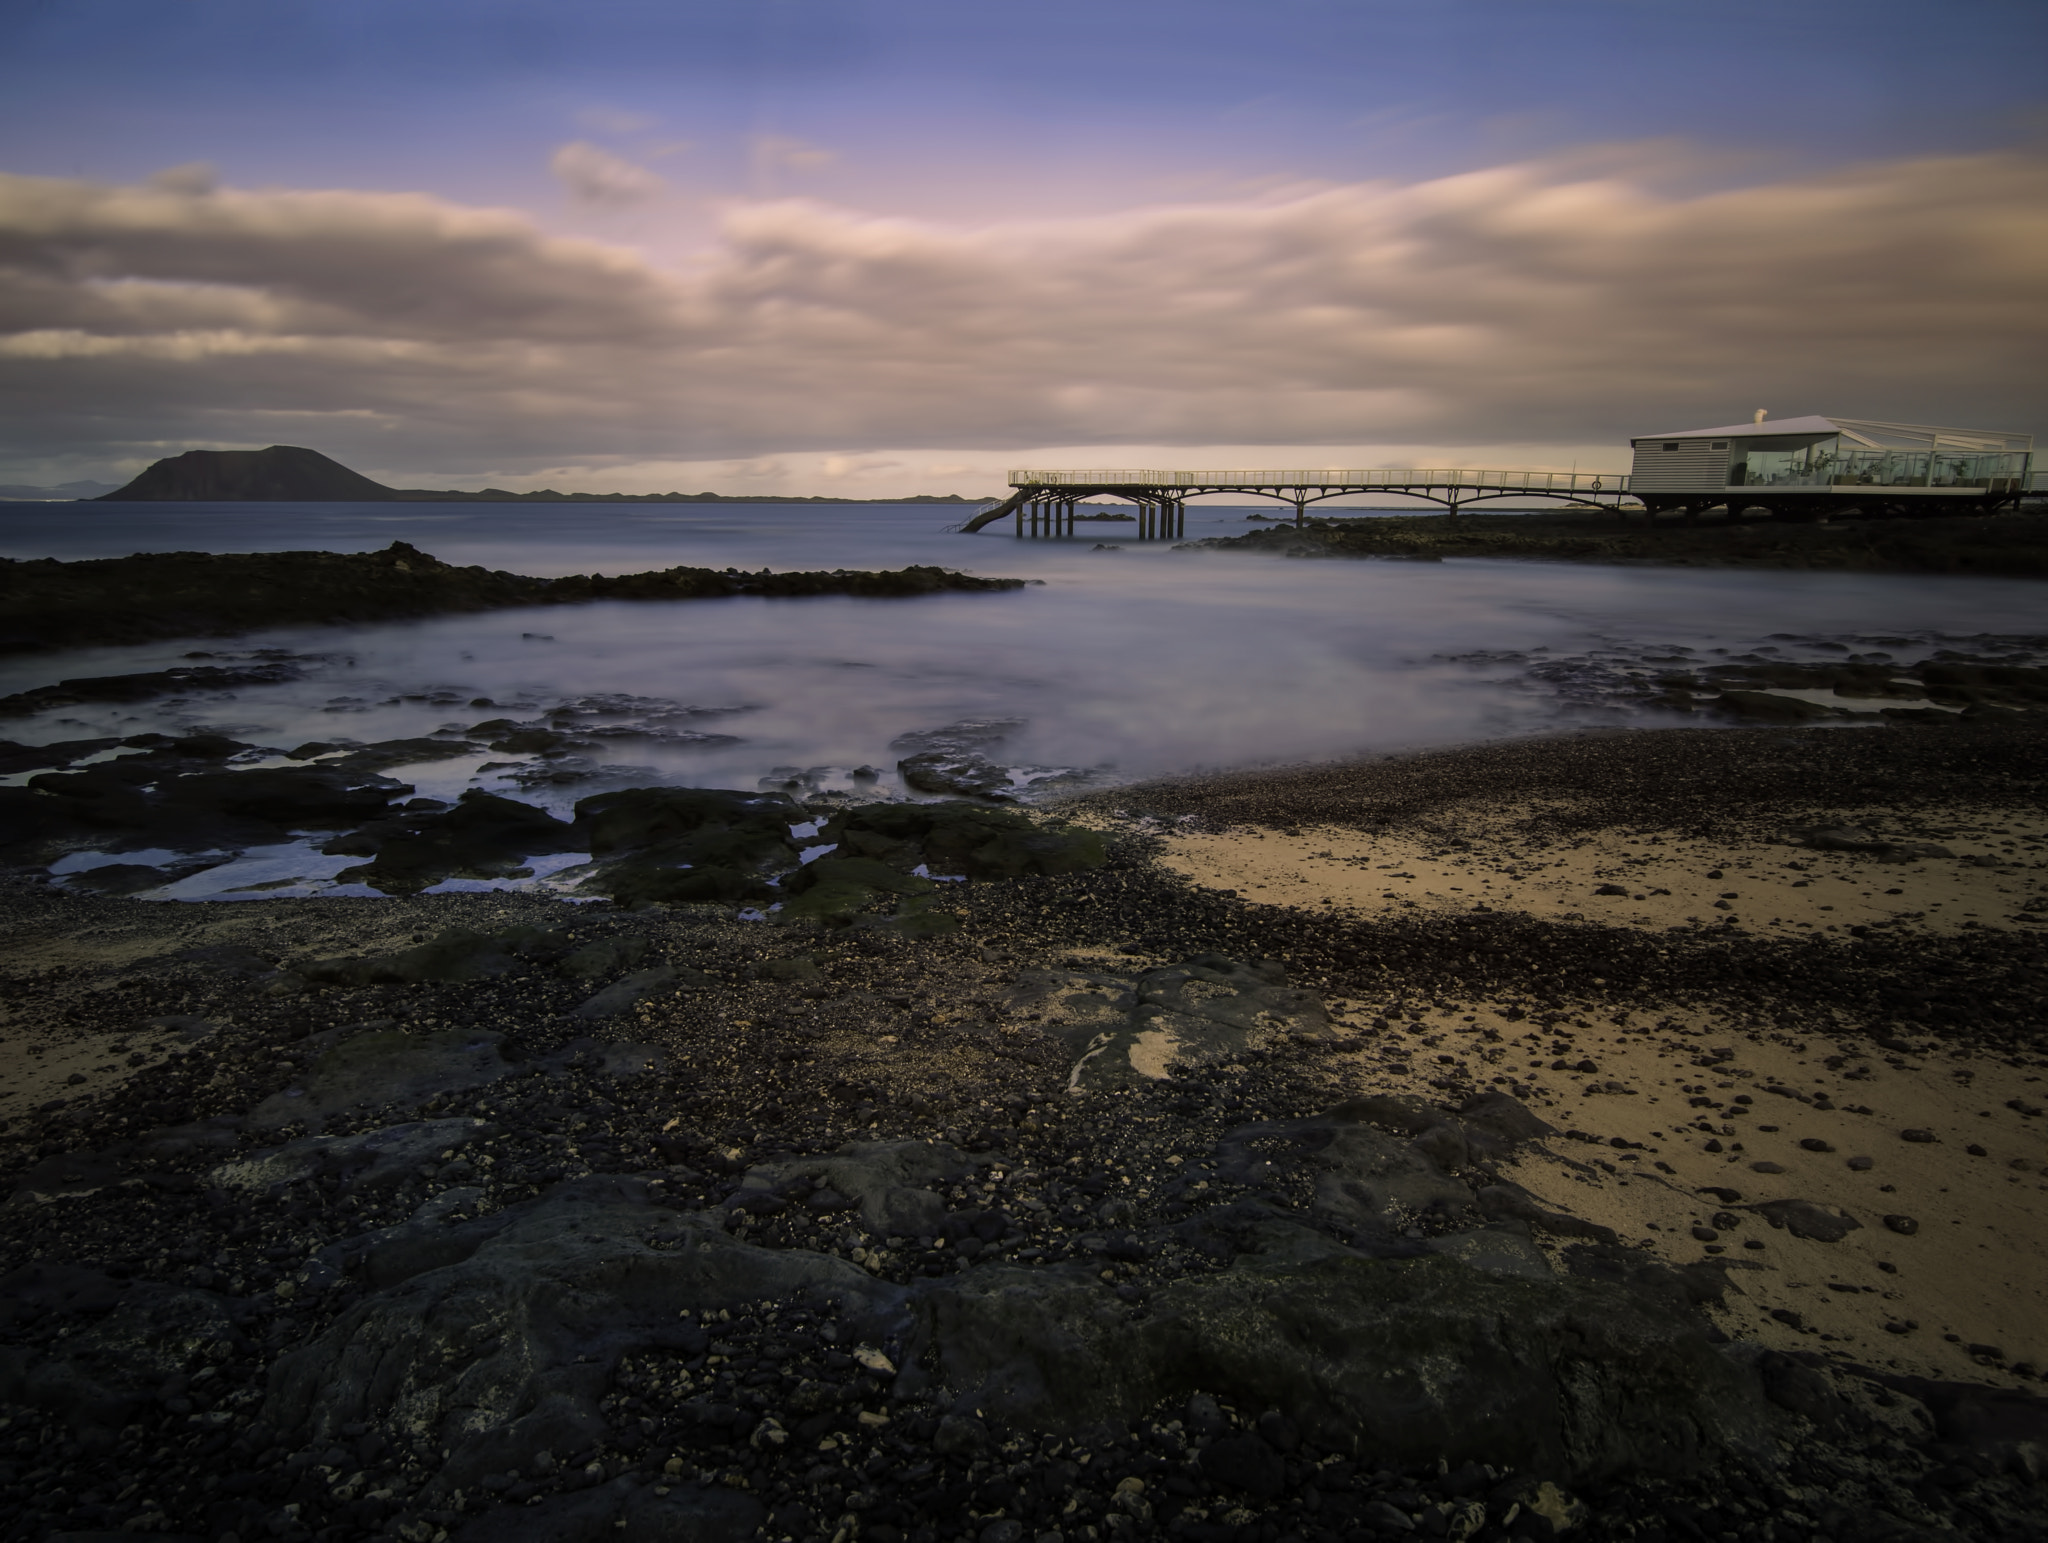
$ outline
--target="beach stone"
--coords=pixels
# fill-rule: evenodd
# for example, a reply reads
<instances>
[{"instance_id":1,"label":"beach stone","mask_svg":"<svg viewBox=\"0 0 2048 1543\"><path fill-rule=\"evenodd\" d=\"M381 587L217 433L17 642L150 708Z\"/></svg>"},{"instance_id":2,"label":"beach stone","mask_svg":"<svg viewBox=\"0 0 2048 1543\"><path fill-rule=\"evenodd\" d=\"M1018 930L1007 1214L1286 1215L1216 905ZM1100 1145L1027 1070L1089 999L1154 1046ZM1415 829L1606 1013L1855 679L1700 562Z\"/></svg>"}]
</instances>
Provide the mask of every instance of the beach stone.
<instances>
[{"instance_id":1,"label":"beach stone","mask_svg":"<svg viewBox=\"0 0 2048 1543\"><path fill-rule=\"evenodd\" d=\"M1817 1153L1831 1153L1836 1149L1824 1139L1808 1137L1800 1140L1799 1145L1802 1150Z\"/></svg>"},{"instance_id":2,"label":"beach stone","mask_svg":"<svg viewBox=\"0 0 2048 1543\"><path fill-rule=\"evenodd\" d=\"M1783 1165L1767 1160L1752 1162L1749 1166L1752 1172L1767 1175L1776 1175L1783 1174L1788 1171Z\"/></svg>"},{"instance_id":3,"label":"beach stone","mask_svg":"<svg viewBox=\"0 0 2048 1543\"><path fill-rule=\"evenodd\" d=\"M988 1444L988 1431L979 1419L957 1414L949 1414L941 1419L932 1438L933 1449L944 1456L959 1456L978 1452Z\"/></svg>"},{"instance_id":4,"label":"beach stone","mask_svg":"<svg viewBox=\"0 0 2048 1543\"><path fill-rule=\"evenodd\" d=\"M1263 1499L1272 1499L1280 1494L1286 1484L1286 1466L1281 1454L1255 1435L1234 1435L1214 1442L1202 1450L1200 1462L1203 1472L1212 1480L1229 1488Z\"/></svg>"},{"instance_id":5,"label":"beach stone","mask_svg":"<svg viewBox=\"0 0 2048 1543\"><path fill-rule=\"evenodd\" d=\"M1872 1170L1875 1165L1874 1159L1868 1156L1856 1156L1848 1159L1846 1165L1851 1171L1863 1172Z\"/></svg>"},{"instance_id":6,"label":"beach stone","mask_svg":"<svg viewBox=\"0 0 2048 1543\"><path fill-rule=\"evenodd\" d=\"M1799 1238L1830 1243L1841 1241L1850 1231L1860 1229L1861 1223L1846 1213L1834 1213L1805 1200L1786 1199L1757 1203L1747 1208L1763 1216L1775 1228L1783 1228Z\"/></svg>"},{"instance_id":7,"label":"beach stone","mask_svg":"<svg viewBox=\"0 0 2048 1543\"><path fill-rule=\"evenodd\" d=\"M1938 1138L1932 1130L1923 1128L1901 1130L1901 1139L1908 1143L1919 1144L1933 1144Z\"/></svg>"},{"instance_id":8,"label":"beach stone","mask_svg":"<svg viewBox=\"0 0 2048 1543\"><path fill-rule=\"evenodd\" d=\"M1366 1503L1361 1512L1362 1519L1371 1524L1378 1532L1399 1535L1414 1532L1417 1525L1410 1515L1384 1500L1376 1499Z\"/></svg>"},{"instance_id":9,"label":"beach stone","mask_svg":"<svg viewBox=\"0 0 2048 1543\"><path fill-rule=\"evenodd\" d=\"M1884 1226L1893 1233L1905 1236L1914 1236L1919 1230L1919 1222L1909 1215L1897 1214L1888 1214L1882 1218Z\"/></svg>"}]
</instances>

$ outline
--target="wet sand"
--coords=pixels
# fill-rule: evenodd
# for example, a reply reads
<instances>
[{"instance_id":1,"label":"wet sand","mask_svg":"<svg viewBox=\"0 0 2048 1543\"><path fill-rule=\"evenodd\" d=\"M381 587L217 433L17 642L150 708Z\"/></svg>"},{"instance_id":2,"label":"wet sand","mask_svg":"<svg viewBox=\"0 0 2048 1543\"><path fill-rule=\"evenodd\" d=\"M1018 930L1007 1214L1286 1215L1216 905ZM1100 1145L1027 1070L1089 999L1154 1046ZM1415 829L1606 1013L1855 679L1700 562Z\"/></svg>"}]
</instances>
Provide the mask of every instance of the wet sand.
<instances>
[{"instance_id":1,"label":"wet sand","mask_svg":"<svg viewBox=\"0 0 2048 1543\"><path fill-rule=\"evenodd\" d=\"M1395 1088L1438 1097L1444 1068L1520 1095L1557 1127L1597 1135L1600 1145L1553 1144L1518 1163L1515 1179L1559 1209L1598 1223L1665 1260L1729 1260L1737 1289L1719 1318L1729 1334L1779 1348L1813 1348L1916 1375L2023 1383L2048 1362L2048 1120L2048 1022L2038 1022L2024 1049L1977 1041L1967 1020L1935 1023L1826 999L1824 955L1809 983L1794 968L1769 985L1770 1004L1667 1000L1622 978L1594 980L1592 997L1531 1020L1525 979L1494 995L1357 998L1342 1016L1362 1042L1332 1070L1361 1093ZM1915 781L1907 764L1891 802L1875 807L1863 780L1895 749L1928 752L1929 739L1820 740L1814 732L1697 741L1702 765L1727 770L1798 747L1853 752L1857 791L1849 807L1827 802L1826 777L1786 789L1752 776L1722 809L1647 788L1640 802L1615 796L1642 747L1590 735L1578 747L1612 774L1514 797L1514 766L1570 755L1560 741L1146 790L1163 866L1203 891L1374 925L1484 915L1570 930L1623 929L1686 947L1714 937L1795 940L1911 959L1923 940L1995 937L2038 968L2048 927L2048 824L2036 788L2020 781L1987 798L1951 776ZM1859 1223L1837 1243L1802 1239L1744 1208L1784 1198L1807 1200ZM1818 850L1802 832L1847 829L1878 850Z\"/></svg>"}]
</instances>

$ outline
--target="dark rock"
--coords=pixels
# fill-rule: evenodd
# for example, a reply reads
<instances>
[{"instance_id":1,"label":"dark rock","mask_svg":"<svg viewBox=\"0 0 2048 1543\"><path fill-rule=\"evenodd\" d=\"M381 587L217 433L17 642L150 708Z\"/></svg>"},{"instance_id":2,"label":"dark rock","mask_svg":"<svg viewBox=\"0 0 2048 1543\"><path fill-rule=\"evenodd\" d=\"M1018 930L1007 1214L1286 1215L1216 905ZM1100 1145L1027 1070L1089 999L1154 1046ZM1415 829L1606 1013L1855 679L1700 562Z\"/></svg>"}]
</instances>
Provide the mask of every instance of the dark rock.
<instances>
[{"instance_id":1,"label":"dark rock","mask_svg":"<svg viewBox=\"0 0 2048 1543\"><path fill-rule=\"evenodd\" d=\"M979 1452L988 1445L988 1432L982 1421L969 1416L950 1414L940 1420L931 1442L933 1450L944 1456L961 1456Z\"/></svg>"},{"instance_id":2,"label":"dark rock","mask_svg":"<svg viewBox=\"0 0 2048 1543\"><path fill-rule=\"evenodd\" d=\"M653 946L649 938L637 936L612 936L598 939L574 949L555 963L556 972L566 978L582 980L599 979L641 963Z\"/></svg>"},{"instance_id":3,"label":"dark rock","mask_svg":"<svg viewBox=\"0 0 2048 1543\"><path fill-rule=\"evenodd\" d=\"M243 666L183 666L160 671L62 680L55 684L0 697L0 717L25 716L52 709L95 703L133 703L186 692L215 692L249 686L277 684L297 679L304 673L297 664L279 661ZM32 764L59 764L63 762L37 761Z\"/></svg>"},{"instance_id":4,"label":"dark rock","mask_svg":"<svg viewBox=\"0 0 2048 1543\"><path fill-rule=\"evenodd\" d=\"M627 976L582 1002L572 1012L571 1016L582 1019L599 1019L616 1016L644 1000L677 986L681 978L677 970L669 965L660 965ZM690 971L698 984L708 983L705 977Z\"/></svg>"},{"instance_id":5,"label":"dark rock","mask_svg":"<svg viewBox=\"0 0 2048 1543\"><path fill-rule=\"evenodd\" d=\"M1810 1202L1796 1199L1784 1199L1754 1204L1746 1208L1764 1216L1774 1228L1783 1228L1799 1238L1830 1243L1839 1241L1861 1225L1852 1215L1832 1212Z\"/></svg>"},{"instance_id":6,"label":"dark rock","mask_svg":"<svg viewBox=\"0 0 2048 1543\"><path fill-rule=\"evenodd\" d=\"M937 888L931 881L906 874L873 858L856 857L815 859L781 885L783 892L794 897L784 904L785 919L808 919L845 926L887 896L906 897L928 896Z\"/></svg>"},{"instance_id":7,"label":"dark rock","mask_svg":"<svg viewBox=\"0 0 2048 1543\"><path fill-rule=\"evenodd\" d=\"M496 1506L452 1535L460 1543L652 1543L747 1543L758 1535L768 1510L754 1496L728 1488L692 1485L670 1488L665 1495L639 1488L628 1478L552 1498L530 1506Z\"/></svg>"},{"instance_id":8,"label":"dark rock","mask_svg":"<svg viewBox=\"0 0 2048 1543\"><path fill-rule=\"evenodd\" d=\"M327 844L322 850L331 855L367 855L374 860L342 871L338 880L363 883L388 894L412 894L450 878L489 879L525 875L524 860L537 855L582 851L584 837L578 829L536 807L472 789L444 811L401 812L363 826Z\"/></svg>"},{"instance_id":9,"label":"dark rock","mask_svg":"<svg viewBox=\"0 0 2048 1543\"><path fill-rule=\"evenodd\" d=\"M798 866L799 855L789 835L789 824L801 814L785 797L708 789L636 788L594 795L576 804L577 825L587 833L589 849L601 867L582 887L624 902L651 901L736 903L774 898L766 878Z\"/></svg>"},{"instance_id":10,"label":"dark rock","mask_svg":"<svg viewBox=\"0 0 2048 1543\"><path fill-rule=\"evenodd\" d=\"M1932 1130L1921 1128L1901 1130L1901 1139L1909 1143L1920 1144L1933 1144L1939 1139Z\"/></svg>"},{"instance_id":11,"label":"dark rock","mask_svg":"<svg viewBox=\"0 0 2048 1543\"><path fill-rule=\"evenodd\" d=\"M445 931L426 943L393 955L315 960L300 966L297 972L310 981L354 986L430 982L464 982L501 977L562 956L572 941L567 933L529 926L516 926L493 934L460 929Z\"/></svg>"},{"instance_id":12,"label":"dark rock","mask_svg":"<svg viewBox=\"0 0 2048 1543\"><path fill-rule=\"evenodd\" d=\"M1920 1227L1916 1218L1902 1214L1888 1214L1882 1218L1884 1226L1895 1234L1910 1236L1916 1235Z\"/></svg>"},{"instance_id":13,"label":"dark rock","mask_svg":"<svg viewBox=\"0 0 2048 1543\"><path fill-rule=\"evenodd\" d=\"M1015 790L1008 769L976 753L930 751L902 758L897 764L898 773L906 785L919 791L1007 802L1014 798Z\"/></svg>"},{"instance_id":14,"label":"dark rock","mask_svg":"<svg viewBox=\"0 0 2048 1543\"><path fill-rule=\"evenodd\" d=\"M316 1128L328 1118L354 1107L417 1103L437 1094L481 1086L511 1070L499 1051L501 1036L483 1030L446 1030L414 1035L394 1027L359 1027L356 1032L338 1031L296 1084L258 1104L249 1117L252 1127L271 1130L298 1121Z\"/></svg>"},{"instance_id":15,"label":"dark rock","mask_svg":"<svg viewBox=\"0 0 2048 1543\"><path fill-rule=\"evenodd\" d=\"M1214 1482L1260 1499L1271 1500L1279 1496L1286 1484L1286 1465L1281 1455L1274 1447L1252 1435L1236 1435L1213 1442L1202 1451L1200 1461L1203 1472Z\"/></svg>"},{"instance_id":16,"label":"dark rock","mask_svg":"<svg viewBox=\"0 0 2048 1543\"><path fill-rule=\"evenodd\" d=\"M871 804L836 813L820 833L820 840L838 844L841 856L870 857L906 873L922 865L932 874L973 878L1020 877L1033 874L1054 875L1097 869L1107 860L1101 837L1093 831L986 806L956 802L923 804Z\"/></svg>"}]
</instances>

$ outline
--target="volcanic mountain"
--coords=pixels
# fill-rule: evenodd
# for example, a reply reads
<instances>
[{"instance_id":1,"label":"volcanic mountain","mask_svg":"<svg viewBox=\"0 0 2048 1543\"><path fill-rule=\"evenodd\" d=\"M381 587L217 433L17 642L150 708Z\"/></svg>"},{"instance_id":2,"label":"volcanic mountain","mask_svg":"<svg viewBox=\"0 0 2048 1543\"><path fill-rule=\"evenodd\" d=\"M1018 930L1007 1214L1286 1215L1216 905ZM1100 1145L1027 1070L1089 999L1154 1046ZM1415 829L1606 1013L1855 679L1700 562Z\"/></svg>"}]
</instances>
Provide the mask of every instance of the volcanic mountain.
<instances>
[{"instance_id":1,"label":"volcanic mountain","mask_svg":"<svg viewBox=\"0 0 2048 1543\"><path fill-rule=\"evenodd\" d=\"M255 451L194 450L155 462L124 487L102 496L99 501L388 501L398 497L397 490L375 482L312 449L278 445Z\"/></svg>"}]
</instances>

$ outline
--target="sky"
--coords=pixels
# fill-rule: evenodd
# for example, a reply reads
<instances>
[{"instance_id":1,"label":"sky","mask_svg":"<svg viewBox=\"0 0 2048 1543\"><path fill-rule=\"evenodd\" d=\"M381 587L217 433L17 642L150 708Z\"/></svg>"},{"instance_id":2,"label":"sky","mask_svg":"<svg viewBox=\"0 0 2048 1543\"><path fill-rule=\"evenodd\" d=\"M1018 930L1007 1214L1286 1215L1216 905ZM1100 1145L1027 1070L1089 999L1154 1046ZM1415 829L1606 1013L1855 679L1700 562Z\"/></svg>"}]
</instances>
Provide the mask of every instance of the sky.
<instances>
[{"instance_id":1,"label":"sky","mask_svg":"<svg viewBox=\"0 0 2048 1543\"><path fill-rule=\"evenodd\" d=\"M117 480L182 449L307 445L398 486L990 496L1011 467L1626 467L1628 435L1811 413L2048 433L2048 6L2033 0L1088 0L159 0L9 0L0 7L0 483Z\"/></svg>"}]
</instances>

